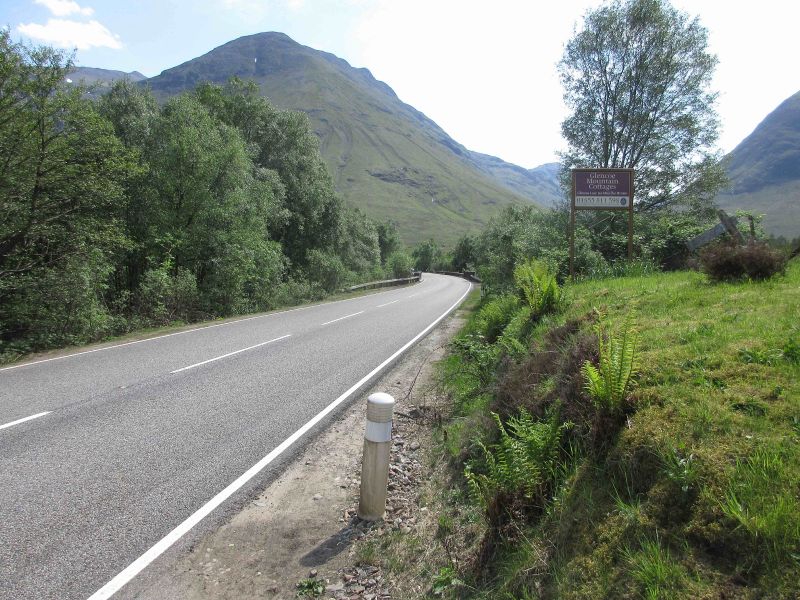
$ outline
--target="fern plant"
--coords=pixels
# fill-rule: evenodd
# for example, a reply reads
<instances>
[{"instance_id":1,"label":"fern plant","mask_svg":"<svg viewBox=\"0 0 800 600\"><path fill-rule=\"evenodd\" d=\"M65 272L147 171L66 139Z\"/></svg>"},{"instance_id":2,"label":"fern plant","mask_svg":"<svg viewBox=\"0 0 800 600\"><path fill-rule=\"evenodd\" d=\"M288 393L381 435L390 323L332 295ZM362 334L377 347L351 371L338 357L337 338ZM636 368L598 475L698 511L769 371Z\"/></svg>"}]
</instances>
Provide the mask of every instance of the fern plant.
<instances>
[{"instance_id":1,"label":"fern plant","mask_svg":"<svg viewBox=\"0 0 800 600\"><path fill-rule=\"evenodd\" d=\"M639 357L637 352L638 336L629 319L624 326L621 336L609 331L601 320L596 329L599 340L599 367L589 361L585 362L582 369L586 391L598 406L614 411L619 410L627 396L639 371Z\"/></svg>"},{"instance_id":2,"label":"fern plant","mask_svg":"<svg viewBox=\"0 0 800 600\"><path fill-rule=\"evenodd\" d=\"M555 278L544 263L532 259L518 264L514 270L514 278L515 284L521 296L531 308L533 318L538 318L544 315L556 311L561 301L561 291Z\"/></svg>"},{"instance_id":3,"label":"fern plant","mask_svg":"<svg viewBox=\"0 0 800 600\"><path fill-rule=\"evenodd\" d=\"M520 493L528 502L540 499L547 484L553 481L556 475L558 454L563 430L570 428L572 423L559 423L559 410L551 410L545 420L538 420L522 408L518 417L510 417L505 426L496 412L492 414L500 434L499 442L489 447L478 441L483 453L483 472L476 472L475 463L471 462L465 467L465 476L473 501L486 508L493 497L501 493L515 494Z\"/></svg>"}]
</instances>

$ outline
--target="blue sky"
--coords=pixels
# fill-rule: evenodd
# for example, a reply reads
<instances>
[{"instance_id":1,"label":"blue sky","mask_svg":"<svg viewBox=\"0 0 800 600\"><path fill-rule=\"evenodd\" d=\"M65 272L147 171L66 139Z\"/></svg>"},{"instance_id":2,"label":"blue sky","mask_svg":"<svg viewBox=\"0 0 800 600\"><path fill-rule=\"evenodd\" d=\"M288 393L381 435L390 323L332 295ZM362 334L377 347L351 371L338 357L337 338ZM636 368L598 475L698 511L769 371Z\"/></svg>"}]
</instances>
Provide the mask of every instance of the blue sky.
<instances>
[{"instance_id":1,"label":"blue sky","mask_svg":"<svg viewBox=\"0 0 800 600\"><path fill-rule=\"evenodd\" d=\"M77 64L126 71L137 70L150 77L240 36L265 31L281 31L303 44L336 54L358 67L366 67L396 91L401 99L427 114L459 142L474 150L492 154L528 168L556 159L556 151L563 148L559 126L566 114L555 66L567 39L586 10L600 5L599 0L558 0L544 3L531 0L244 0L146 0L122 2L110 0L2 0L0 24L11 28L13 38L77 49ZM734 0L672 0L676 7L698 17L709 30L710 48L721 59L713 86L720 92L719 112L723 126L719 145L725 153L731 150L779 103L800 89L800 71L796 68L797 44L796 24L800 21L800 3L788 0L761 0L757 3Z\"/></svg>"}]
</instances>

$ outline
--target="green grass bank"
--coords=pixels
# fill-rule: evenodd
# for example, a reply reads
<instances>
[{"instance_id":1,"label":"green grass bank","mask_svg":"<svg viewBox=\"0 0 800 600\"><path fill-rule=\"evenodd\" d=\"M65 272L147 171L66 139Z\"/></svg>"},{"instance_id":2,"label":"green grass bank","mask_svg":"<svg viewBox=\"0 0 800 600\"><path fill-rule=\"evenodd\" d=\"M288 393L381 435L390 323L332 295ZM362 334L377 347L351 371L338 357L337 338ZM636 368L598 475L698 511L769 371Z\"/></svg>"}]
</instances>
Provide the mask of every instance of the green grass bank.
<instances>
[{"instance_id":1,"label":"green grass bank","mask_svg":"<svg viewBox=\"0 0 800 600\"><path fill-rule=\"evenodd\" d=\"M420 574L429 576L428 594L457 598L800 598L800 261L793 260L785 274L764 282L712 284L699 272L676 272L589 281L564 286L556 311L537 313L521 292L483 301L452 345L451 355L441 364L441 382L451 399L451 411L438 429L439 451L448 467L439 470L425 500L438 507L437 551L429 552ZM636 335L634 362L639 370L618 401L601 403L586 390L585 361L598 365L598 340L625 334Z\"/></svg>"}]
</instances>

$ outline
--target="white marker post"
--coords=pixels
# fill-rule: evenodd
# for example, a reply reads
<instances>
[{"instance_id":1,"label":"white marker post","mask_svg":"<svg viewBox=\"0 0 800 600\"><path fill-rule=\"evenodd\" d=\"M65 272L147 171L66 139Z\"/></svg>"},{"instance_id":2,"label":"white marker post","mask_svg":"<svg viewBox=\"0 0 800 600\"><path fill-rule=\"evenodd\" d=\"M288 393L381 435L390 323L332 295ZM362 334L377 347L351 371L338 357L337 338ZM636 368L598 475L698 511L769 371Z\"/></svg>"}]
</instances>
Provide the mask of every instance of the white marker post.
<instances>
[{"instance_id":1,"label":"white marker post","mask_svg":"<svg viewBox=\"0 0 800 600\"><path fill-rule=\"evenodd\" d=\"M380 520L384 516L387 493L391 436L392 418L395 401L393 397L386 393L376 393L369 396L367 408L367 419L364 444L358 515L362 520L373 521Z\"/></svg>"}]
</instances>

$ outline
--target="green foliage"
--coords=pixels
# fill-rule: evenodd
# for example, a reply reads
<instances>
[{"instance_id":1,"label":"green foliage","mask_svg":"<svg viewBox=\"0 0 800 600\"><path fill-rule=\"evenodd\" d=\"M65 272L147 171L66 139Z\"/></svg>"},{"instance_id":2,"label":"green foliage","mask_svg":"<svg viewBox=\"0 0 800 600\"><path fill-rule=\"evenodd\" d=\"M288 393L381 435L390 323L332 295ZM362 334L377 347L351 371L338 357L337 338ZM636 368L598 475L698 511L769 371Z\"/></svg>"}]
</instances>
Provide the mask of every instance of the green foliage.
<instances>
[{"instance_id":1,"label":"green foliage","mask_svg":"<svg viewBox=\"0 0 800 600\"><path fill-rule=\"evenodd\" d=\"M601 321L596 328L598 343L599 367L586 360L582 368L586 391L598 406L613 412L620 410L639 371L639 356L637 351L638 337L630 322L626 322L620 336L610 331Z\"/></svg>"},{"instance_id":2,"label":"green foliage","mask_svg":"<svg viewBox=\"0 0 800 600\"><path fill-rule=\"evenodd\" d=\"M670 481L677 485L684 494L688 493L694 488L699 476L699 471L696 459L693 453L686 453L685 449L671 447L662 458L662 468L664 473Z\"/></svg>"},{"instance_id":3,"label":"green foliage","mask_svg":"<svg viewBox=\"0 0 800 600\"><path fill-rule=\"evenodd\" d=\"M474 269L477 261L477 243L475 237L468 235L464 235L457 241L453 251L451 266L451 270L459 272Z\"/></svg>"},{"instance_id":4,"label":"green foliage","mask_svg":"<svg viewBox=\"0 0 800 600\"><path fill-rule=\"evenodd\" d=\"M309 280L318 283L328 293L341 289L352 276L340 259L335 255L327 253L314 249L309 252L306 261L306 273Z\"/></svg>"},{"instance_id":5,"label":"green foliage","mask_svg":"<svg viewBox=\"0 0 800 600\"><path fill-rule=\"evenodd\" d=\"M570 424L560 422L558 410L552 410L545 420L537 421L523 408L518 416L509 418L505 426L496 413L492 413L500 437L497 443L487 447L482 442L478 442L483 454L480 466L473 461L465 467L464 475L474 500L485 508L497 494L520 494L528 502L542 504L546 498L546 492L556 476L560 444L563 431L569 428Z\"/></svg>"},{"instance_id":6,"label":"green foliage","mask_svg":"<svg viewBox=\"0 0 800 600\"><path fill-rule=\"evenodd\" d=\"M432 238L421 243L413 249L412 253L415 269L421 271L430 271L435 269L442 258L442 252L438 245Z\"/></svg>"},{"instance_id":7,"label":"green foliage","mask_svg":"<svg viewBox=\"0 0 800 600\"><path fill-rule=\"evenodd\" d=\"M783 346L782 351L783 357L789 362L796 365L800 364L800 343L794 338L790 338Z\"/></svg>"},{"instance_id":8,"label":"green foliage","mask_svg":"<svg viewBox=\"0 0 800 600\"><path fill-rule=\"evenodd\" d=\"M95 339L113 331L114 322L106 306L104 295L108 287L108 279L113 268L100 250L92 250L80 255L73 255L60 262L57 267L38 269L17 280L18 286L10 295L10 301L2 306L0 314L6 327L5 336L17 340L9 345L12 350L20 353L42 348L77 344L87 339Z\"/></svg>"},{"instance_id":9,"label":"green foliage","mask_svg":"<svg viewBox=\"0 0 800 600\"><path fill-rule=\"evenodd\" d=\"M198 310L199 298L196 279L192 273L184 268L173 269L168 261L159 267L147 270L144 274L137 292L137 306L139 315L150 325L164 325L174 321L190 321Z\"/></svg>"},{"instance_id":10,"label":"green foliage","mask_svg":"<svg viewBox=\"0 0 800 600\"><path fill-rule=\"evenodd\" d=\"M569 266L569 247L566 235L569 219L568 213L563 211L540 211L530 206L520 207L508 207L492 219L476 241L476 267L484 289L491 293L511 290L514 286L513 273L516 265L534 258L547 265L548 269L562 280L568 276ZM599 269L605 262L602 256L591 248L588 236L579 231L576 240L575 268L577 272L585 272Z\"/></svg>"},{"instance_id":11,"label":"green foliage","mask_svg":"<svg viewBox=\"0 0 800 600\"><path fill-rule=\"evenodd\" d=\"M499 353L499 348L486 342L484 336L477 334L463 334L453 340L451 347L463 361L461 368L475 377L477 385L485 386L491 383L495 376L496 363Z\"/></svg>"},{"instance_id":12,"label":"green foliage","mask_svg":"<svg viewBox=\"0 0 800 600\"><path fill-rule=\"evenodd\" d=\"M405 278L410 276L413 269L413 258L403 251L395 251L386 258L387 274L394 278Z\"/></svg>"},{"instance_id":13,"label":"green foliage","mask_svg":"<svg viewBox=\"0 0 800 600\"><path fill-rule=\"evenodd\" d=\"M520 306L518 298L510 294L506 294L487 300L480 309L475 319L475 330L484 337L487 343L494 344L514 317Z\"/></svg>"},{"instance_id":14,"label":"green foliage","mask_svg":"<svg viewBox=\"0 0 800 600\"><path fill-rule=\"evenodd\" d=\"M535 260L530 260L518 264L514 270L514 282L519 293L531 310L532 317L538 318L557 310L561 301L561 292L555 277L550 272L546 264Z\"/></svg>"},{"instance_id":15,"label":"green foliage","mask_svg":"<svg viewBox=\"0 0 800 600\"><path fill-rule=\"evenodd\" d=\"M297 583L297 597L304 598L314 598L321 597L325 592L326 586L324 581L314 577L312 578L306 578Z\"/></svg>"},{"instance_id":16,"label":"green foliage","mask_svg":"<svg viewBox=\"0 0 800 600\"><path fill-rule=\"evenodd\" d=\"M48 48L29 48L11 43L8 31L0 31L0 80L3 84L0 99L0 280L17 278L42 268L50 268L72 256L84 253L86 248L99 248L105 251L126 243L117 222L109 214L113 215L117 206L124 203L121 184L129 172L128 157L109 125L97 113L91 101L83 98L83 89L63 90L62 82L72 65L70 57ZM8 286L16 287L22 283L9 281Z\"/></svg>"},{"instance_id":17,"label":"green foliage","mask_svg":"<svg viewBox=\"0 0 800 600\"><path fill-rule=\"evenodd\" d=\"M376 225L359 211L344 206L319 155L318 143L304 114L275 110L253 84L234 79L224 87L204 84L159 106L150 92L123 79L96 101L89 100L81 87L63 87L72 59L57 51L13 44L6 31L0 33L0 166L0 356L15 356L21 352L96 340L135 327L257 311L320 297L353 280L382 277L381 254L400 243L390 227L383 227L383 247ZM68 316L51 299L70 309ZM45 283L59 292L44 293Z\"/></svg>"},{"instance_id":18,"label":"green foliage","mask_svg":"<svg viewBox=\"0 0 800 600\"><path fill-rule=\"evenodd\" d=\"M378 244L380 253L381 265L387 266L389 257L401 248L401 243L396 224L392 220L375 224L378 237Z\"/></svg>"},{"instance_id":19,"label":"green foliage","mask_svg":"<svg viewBox=\"0 0 800 600\"><path fill-rule=\"evenodd\" d=\"M450 588L456 587L461 585L464 583L458 577L456 570L451 566L441 568L432 583L432 591L434 595L440 595Z\"/></svg>"}]
</instances>

